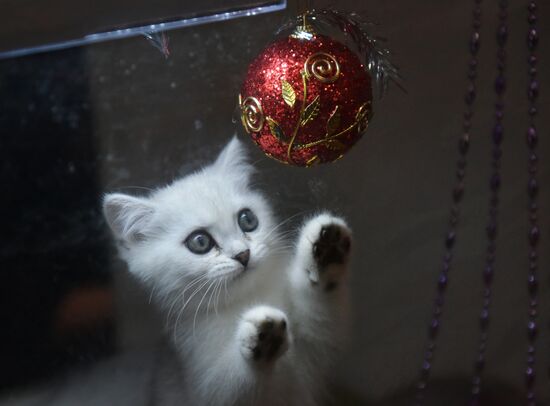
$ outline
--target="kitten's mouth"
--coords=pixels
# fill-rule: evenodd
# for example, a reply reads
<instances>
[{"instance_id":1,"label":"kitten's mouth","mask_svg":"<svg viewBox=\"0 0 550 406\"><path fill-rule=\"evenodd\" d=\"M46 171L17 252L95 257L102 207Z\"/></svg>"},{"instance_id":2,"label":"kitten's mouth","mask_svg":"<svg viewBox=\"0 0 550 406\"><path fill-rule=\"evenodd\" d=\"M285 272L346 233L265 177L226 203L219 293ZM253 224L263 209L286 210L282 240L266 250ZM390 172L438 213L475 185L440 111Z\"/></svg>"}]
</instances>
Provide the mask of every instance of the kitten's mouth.
<instances>
[{"instance_id":1,"label":"kitten's mouth","mask_svg":"<svg viewBox=\"0 0 550 406\"><path fill-rule=\"evenodd\" d=\"M241 267L226 271L217 275L216 274L216 278L225 278L229 280L230 281L235 280L241 278L244 274L249 272L252 268L251 266L241 266Z\"/></svg>"},{"instance_id":2,"label":"kitten's mouth","mask_svg":"<svg viewBox=\"0 0 550 406\"><path fill-rule=\"evenodd\" d=\"M251 267L249 266L244 266L237 269L233 272L233 278L231 279L237 279L243 277L244 274L248 273L251 269Z\"/></svg>"},{"instance_id":3,"label":"kitten's mouth","mask_svg":"<svg viewBox=\"0 0 550 406\"><path fill-rule=\"evenodd\" d=\"M235 270L230 277L230 280L234 281L237 280L244 278L249 273L255 269L255 266L249 263L246 267L242 267Z\"/></svg>"}]
</instances>

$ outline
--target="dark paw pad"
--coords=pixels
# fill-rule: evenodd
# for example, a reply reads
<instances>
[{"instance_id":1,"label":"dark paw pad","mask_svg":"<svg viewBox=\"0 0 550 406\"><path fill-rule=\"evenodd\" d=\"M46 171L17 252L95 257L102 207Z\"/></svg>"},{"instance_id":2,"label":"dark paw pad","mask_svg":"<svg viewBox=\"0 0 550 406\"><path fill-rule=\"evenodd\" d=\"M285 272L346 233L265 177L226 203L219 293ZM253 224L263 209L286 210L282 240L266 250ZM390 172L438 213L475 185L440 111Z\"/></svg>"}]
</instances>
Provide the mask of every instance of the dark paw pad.
<instances>
[{"instance_id":1,"label":"dark paw pad","mask_svg":"<svg viewBox=\"0 0 550 406\"><path fill-rule=\"evenodd\" d=\"M274 359L278 355L286 341L286 332L287 324L285 320L276 321L271 319L266 319L258 328L258 332L256 344L252 349L253 357L255 361L264 361L268 362Z\"/></svg>"},{"instance_id":2,"label":"dark paw pad","mask_svg":"<svg viewBox=\"0 0 550 406\"><path fill-rule=\"evenodd\" d=\"M323 227L320 232L319 238L313 245L313 255L318 264L321 269L331 264L344 264L351 247L351 241L350 237L342 232L341 228L337 225L332 224Z\"/></svg>"}]
</instances>

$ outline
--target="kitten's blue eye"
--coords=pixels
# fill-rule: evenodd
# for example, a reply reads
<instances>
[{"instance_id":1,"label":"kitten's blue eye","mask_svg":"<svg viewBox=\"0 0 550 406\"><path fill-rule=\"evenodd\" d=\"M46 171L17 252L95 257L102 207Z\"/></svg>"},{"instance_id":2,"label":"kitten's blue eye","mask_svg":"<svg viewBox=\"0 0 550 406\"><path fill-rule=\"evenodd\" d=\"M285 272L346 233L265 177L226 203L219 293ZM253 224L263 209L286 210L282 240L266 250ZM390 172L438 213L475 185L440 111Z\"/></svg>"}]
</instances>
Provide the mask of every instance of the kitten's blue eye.
<instances>
[{"instance_id":1,"label":"kitten's blue eye","mask_svg":"<svg viewBox=\"0 0 550 406\"><path fill-rule=\"evenodd\" d=\"M190 251L196 254L204 254L210 251L215 244L214 240L206 231L202 230L198 230L191 233L186 239L184 243Z\"/></svg>"},{"instance_id":2,"label":"kitten's blue eye","mask_svg":"<svg viewBox=\"0 0 550 406\"><path fill-rule=\"evenodd\" d=\"M258 226L258 220L255 214L249 209L242 209L238 214L238 224L242 231L246 232L250 232L255 230Z\"/></svg>"}]
</instances>

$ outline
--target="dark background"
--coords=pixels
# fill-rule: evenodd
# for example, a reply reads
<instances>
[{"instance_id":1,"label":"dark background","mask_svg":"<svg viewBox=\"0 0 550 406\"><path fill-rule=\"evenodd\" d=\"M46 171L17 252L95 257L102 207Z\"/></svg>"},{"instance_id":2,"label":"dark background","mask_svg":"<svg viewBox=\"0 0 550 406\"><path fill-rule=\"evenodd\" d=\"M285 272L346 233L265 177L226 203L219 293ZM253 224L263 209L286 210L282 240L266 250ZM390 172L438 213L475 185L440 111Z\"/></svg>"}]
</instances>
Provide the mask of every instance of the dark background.
<instances>
[{"instance_id":1,"label":"dark background","mask_svg":"<svg viewBox=\"0 0 550 406\"><path fill-rule=\"evenodd\" d=\"M83 400L112 386L86 374L76 390L68 387L73 375L96 369L125 353L142 354L140 368L145 369L151 348L157 343L159 321L148 303L148 295L127 274L117 259L99 209L102 193L109 191L140 193L140 188L161 185L211 160L234 132L247 139L238 123L233 122L236 97L248 63L273 37L273 30L297 9L291 2L289 11L188 28L169 33L171 56L167 59L141 37L0 62L0 177L4 192L0 205L3 215L0 249L2 334L0 340L0 404L82 404ZM308 169L290 168L267 159L249 142L252 158L262 172L262 181L284 216L328 206L347 216L357 239L352 277L354 312L352 343L335 374L339 395L351 404L401 405L418 376L442 254L461 125L466 74L467 43L471 21L471 2L427 0L417 2L370 0L357 5L350 1L338 2L338 7L360 11L379 24L405 79L406 95L394 87L386 98L376 103L373 122L363 140L339 163ZM490 405L523 404L527 305L527 151L525 143L526 113L526 11L523 2L509 3L508 79L497 261L484 391ZM480 54L479 87L460 227L429 394L434 405L465 404L477 345L490 170L490 136L493 119L497 1L483 3L482 49ZM542 242L540 246L540 330L537 359L539 404L550 405L549 365L550 199L549 81L550 55L548 46L550 6L539 1L540 62L539 169ZM142 386L118 384L128 405L147 399Z\"/></svg>"}]
</instances>

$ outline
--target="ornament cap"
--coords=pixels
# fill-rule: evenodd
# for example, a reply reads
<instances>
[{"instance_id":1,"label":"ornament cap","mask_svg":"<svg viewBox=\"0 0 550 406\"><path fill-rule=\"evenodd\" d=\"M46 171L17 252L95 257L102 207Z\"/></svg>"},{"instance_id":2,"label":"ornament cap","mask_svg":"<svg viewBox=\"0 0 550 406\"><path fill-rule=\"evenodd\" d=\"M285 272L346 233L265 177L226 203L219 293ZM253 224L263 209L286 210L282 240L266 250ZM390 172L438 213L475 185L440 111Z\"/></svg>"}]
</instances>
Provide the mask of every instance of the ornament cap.
<instances>
[{"instance_id":1,"label":"ornament cap","mask_svg":"<svg viewBox=\"0 0 550 406\"><path fill-rule=\"evenodd\" d=\"M299 16L300 22L290 36L292 38L309 40L313 38L317 33L314 29L312 25L309 23L308 18L309 13L306 11Z\"/></svg>"}]
</instances>

